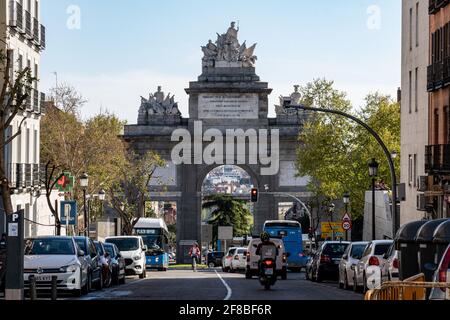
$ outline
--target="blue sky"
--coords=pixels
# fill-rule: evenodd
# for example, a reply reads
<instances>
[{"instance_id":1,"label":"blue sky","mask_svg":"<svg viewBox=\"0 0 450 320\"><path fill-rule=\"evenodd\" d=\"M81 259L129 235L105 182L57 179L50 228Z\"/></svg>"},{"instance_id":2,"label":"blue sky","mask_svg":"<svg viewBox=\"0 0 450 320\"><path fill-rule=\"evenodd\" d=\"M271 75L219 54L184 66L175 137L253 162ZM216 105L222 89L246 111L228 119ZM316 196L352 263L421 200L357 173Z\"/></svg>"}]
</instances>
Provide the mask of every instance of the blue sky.
<instances>
[{"instance_id":1,"label":"blue sky","mask_svg":"<svg viewBox=\"0 0 450 320\"><path fill-rule=\"evenodd\" d=\"M334 81L339 89L346 91L356 107L362 104L365 94L378 90L394 96L400 84L401 38L401 0L328 0L316 1L296 0L288 1L250 0L244 1L166 0L162 1L144 0L123 1L115 0L45 0L42 5L41 19L47 28L47 48L43 54L41 64L41 90L46 91L55 84L54 72L58 72L58 81L73 84L89 101L81 112L85 116L93 115L101 109L108 109L130 123L135 123L141 95L146 96L161 84L166 93L171 92L179 103L183 116L188 116L188 98L184 91L190 81L195 81L201 71L201 46L206 44L209 39L216 40L216 32L225 33L231 21L240 21L239 40L248 44L258 43L255 53L258 57L256 73L274 89L270 99L271 108L277 102L280 95L291 94L294 83L302 85L315 78L324 77ZM73 6L80 11L79 20L74 20ZM79 22L80 28L69 28L67 22Z\"/></svg>"}]
</instances>

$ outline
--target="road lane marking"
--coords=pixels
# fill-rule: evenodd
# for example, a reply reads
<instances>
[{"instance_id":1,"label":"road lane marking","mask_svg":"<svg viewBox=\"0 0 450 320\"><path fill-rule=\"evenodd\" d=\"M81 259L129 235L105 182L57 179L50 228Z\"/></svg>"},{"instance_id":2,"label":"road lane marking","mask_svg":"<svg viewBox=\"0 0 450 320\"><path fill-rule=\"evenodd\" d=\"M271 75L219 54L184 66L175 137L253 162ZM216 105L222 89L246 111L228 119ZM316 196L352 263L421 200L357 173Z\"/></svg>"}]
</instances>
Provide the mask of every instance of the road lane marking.
<instances>
[{"instance_id":1,"label":"road lane marking","mask_svg":"<svg viewBox=\"0 0 450 320\"><path fill-rule=\"evenodd\" d=\"M217 271L216 269L215 272L226 288L227 290L227 295L224 300L225 301L229 300L231 297L232 293L232 289L230 287L222 277Z\"/></svg>"}]
</instances>

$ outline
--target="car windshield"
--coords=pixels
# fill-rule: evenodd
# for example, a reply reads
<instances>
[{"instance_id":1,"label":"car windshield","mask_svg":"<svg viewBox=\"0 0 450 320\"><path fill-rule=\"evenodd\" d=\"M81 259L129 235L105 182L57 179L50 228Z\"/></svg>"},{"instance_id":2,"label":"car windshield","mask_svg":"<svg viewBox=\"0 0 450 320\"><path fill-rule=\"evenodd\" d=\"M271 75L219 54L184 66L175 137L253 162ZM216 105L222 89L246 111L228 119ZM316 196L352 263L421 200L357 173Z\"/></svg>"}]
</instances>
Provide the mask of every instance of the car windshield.
<instances>
[{"instance_id":1,"label":"car windshield","mask_svg":"<svg viewBox=\"0 0 450 320\"><path fill-rule=\"evenodd\" d=\"M75 249L73 243L71 239L61 238L50 238L48 239L35 239L28 242L25 249L25 255L75 255Z\"/></svg>"},{"instance_id":2,"label":"car windshield","mask_svg":"<svg viewBox=\"0 0 450 320\"><path fill-rule=\"evenodd\" d=\"M246 254L246 250L243 249L239 249L237 253L238 254Z\"/></svg>"},{"instance_id":3,"label":"car windshield","mask_svg":"<svg viewBox=\"0 0 450 320\"><path fill-rule=\"evenodd\" d=\"M98 241L97 243L96 241L95 246L100 255L104 255L105 254L100 243Z\"/></svg>"},{"instance_id":4,"label":"car windshield","mask_svg":"<svg viewBox=\"0 0 450 320\"><path fill-rule=\"evenodd\" d=\"M356 259L360 259L361 258L364 251L366 247L366 244L361 244L357 245L354 245L352 248L351 257Z\"/></svg>"},{"instance_id":5,"label":"car windshield","mask_svg":"<svg viewBox=\"0 0 450 320\"><path fill-rule=\"evenodd\" d=\"M105 244L104 247L106 252L112 257L114 257L115 256L113 247L114 246L110 245Z\"/></svg>"},{"instance_id":6,"label":"car windshield","mask_svg":"<svg viewBox=\"0 0 450 320\"><path fill-rule=\"evenodd\" d=\"M80 250L84 251L86 254L87 250L86 247L86 243L84 239L82 238L75 238L75 241L78 246Z\"/></svg>"},{"instance_id":7,"label":"car windshield","mask_svg":"<svg viewBox=\"0 0 450 320\"><path fill-rule=\"evenodd\" d=\"M138 249L139 247L139 242L137 238L112 238L105 240L109 243L112 243L116 245L119 249L121 251L134 251Z\"/></svg>"},{"instance_id":8,"label":"car windshield","mask_svg":"<svg viewBox=\"0 0 450 320\"><path fill-rule=\"evenodd\" d=\"M375 250L374 255L380 256L381 255L385 255L386 253L389 249L391 245L392 244L378 244L375 246Z\"/></svg>"},{"instance_id":9,"label":"car windshield","mask_svg":"<svg viewBox=\"0 0 450 320\"><path fill-rule=\"evenodd\" d=\"M147 245L148 251L152 252L154 251L158 251L162 250L162 245L161 236L157 235L152 235L148 236L142 236L144 244Z\"/></svg>"},{"instance_id":10,"label":"car windshield","mask_svg":"<svg viewBox=\"0 0 450 320\"><path fill-rule=\"evenodd\" d=\"M336 256L341 256L343 255L346 248L347 248L348 244L327 244L323 250L323 254L327 255Z\"/></svg>"}]
</instances>

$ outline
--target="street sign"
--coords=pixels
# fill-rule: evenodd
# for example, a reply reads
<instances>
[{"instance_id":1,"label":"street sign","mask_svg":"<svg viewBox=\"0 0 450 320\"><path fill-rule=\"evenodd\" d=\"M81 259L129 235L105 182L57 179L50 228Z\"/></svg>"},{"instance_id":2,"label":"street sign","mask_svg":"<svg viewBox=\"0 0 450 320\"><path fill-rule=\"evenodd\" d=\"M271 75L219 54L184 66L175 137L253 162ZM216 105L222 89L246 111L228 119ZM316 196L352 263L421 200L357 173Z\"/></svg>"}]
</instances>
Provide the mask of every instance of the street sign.
<instances>
[{"instance_id":1,"label":"street sign","mask_svg":"<svg viewBox=\"0 0 450 320\"><path fill-rule=\"evenodd\" d=\"M71 174L70 172L64 172L61 178L57 180L55 187L59 190L58 191L66 193L66 192L70 192L73 189L74 185L74 178Z\"/></svg>"},{"instance_id":2,"label":"street sign","mask_svg":"<svg viewBox=\"0 0 450 320\"><path fill-rule=\"evenodd\" d=\"M343 233L344 231L342 228L342 223L340 222L322 222L321 224L321 228L322 234L325 233L332 233L334 230L335 234L337 232Z\"/></svg>"},{"instance_id":3,"label":"street sign","mask_svg":"<svg viewBox=\"0 0 450 320\"><path fill-rule=\"evenodd\" d=\"M342 219L342 221L351 221L351 218L349 214L347 212Z\"/></svg>"},{"instance_id":4,"label":"street sign","mask_svg":"<svg viewBox=\"0 0 450 320\"><path fill-rule=\"evenodd\" d=\"M350 230L352 226L351 222L349 221L344 221L342 224L342 228L346 231Z\"/></svg>"},{"instance_id":5,"label":"street sign","mask_svg":"<svg viewBox=\"0 0 450 320\"><path fill-rule=\"evenodd\" d=\"M221 240L232 240L233 238L233 227L219 227L218 230L218 239Z\"/></svg>"},{"instance_id":6,"label":"street sign","mask_svg":"<svg viewBox=\"0 0 450 320\"><path fill-rule=\"evenodd\" d=\"M60 204L60 216L61 224L64 225L76 225L77 207L76 201L61 201ZM69 219L67 222L67 218Z\"/></svg>"}]
</instances>

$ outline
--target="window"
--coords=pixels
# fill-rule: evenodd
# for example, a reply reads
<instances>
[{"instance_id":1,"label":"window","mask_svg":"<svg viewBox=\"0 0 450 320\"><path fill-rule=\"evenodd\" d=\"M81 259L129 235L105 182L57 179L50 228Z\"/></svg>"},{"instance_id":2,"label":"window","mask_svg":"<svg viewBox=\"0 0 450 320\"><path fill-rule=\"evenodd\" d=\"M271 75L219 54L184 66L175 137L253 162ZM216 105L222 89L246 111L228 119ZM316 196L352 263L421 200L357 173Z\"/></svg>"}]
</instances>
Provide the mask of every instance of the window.
<instances>
[{"instance_id":1,"label":"window","mask_svg":"<svg viewBox=\"0 0 450 320\"><path fill-rule=\"evenodd\" d=\"M436 145L439 144L439 110L437 109L435 109L434 116L434 143L432 143Z\"/></svg>"},{"instance_id":2,"label":"window","mask_svg":"<svg viewBox=\"0 0 450 320\"><path fill-rule=\"evenodd\" d=\"M408 162L408 182L411 187L413 184L413 156L411 155L409 155Z\"/></svg>"},{"instance_id":3,"label":"window","mask_svg":"<svg viewBox=\"0 0 450 320\"><path fill-rule=\"evenodd\" d=\"M409 75L409 113L412 113L412 73L410 70Z\"/></svg>"},{"instance_id":4,"label":"window","mask_svg":"<svg viewBox=\"0 0 450 320\"><path fill-rule=\"evenodd\" d=\"M415 90L414 88L415 94L415 111L417 114L418 110L418 68L416 68L415 71Z\"/></svg>"},{"instance_id":5,"label":"window","mask_svg":"<svg viewBox=\"0 0 450 320\"><path fill-rule=\"evenodd\" d=\"M412 37L413 29L412 25L413 15L413 10L414 9L410 8L409 26L409 38L410 52L412 49Z\"/></svg>"},{"instance_id":6,"label":"window","mask_svg":"<svg viewBox=\"0 0 450 320\"><path fill-rule=\"evenodd\" d=\"M414 187L417 187L417 179L418 175L417 168L418 170L417 161L417 154L414 154L413 159L413 183Z\"/></svg>"},{"instance_id":7,"label":"window","mask_svg":"<svg viewBox=\"0 0 450 320\"><path fill-rule=\"evenodd\" d=\"M416 24L415 29L416 37L416 47L420 46L419 45L419 2L417 2L416 5Z\"/></svg>"},{"instance_id":8,"label":"window","mask_svg":"<svg viewBox=\"0 0 450 320\"><path fill-rule=\"evenodd\" d=\"M18 64L18 68L19 72L23 70L23 55L21 54L19 54Z\"/></svg>"},{"instance_id":9,"label":"window","mask_svg":"<svg viewBox=\"0 0 450 320\"><path fill-rule=\"evenodd\" d=\"M36 79L34 82L34 87L37 91L38 85L39 73L39 69L38 64L35 63L34 70L34 76Z\"/></svg>"},{"instance_id":10,"label":"window","mask_svg":"<svg viewBox=\"0 0 450 320\"><path fill-rule=\"evenodd\" d=\"M39 147L38 142L38 131L36 130L34 130L34 134L33 151L33 162L34 164L38 164L37 153Z\"/></svg>"},{"instance_id":11,"label":"window","mask_svg":"<svg viewBox=\"0 0 450 320\"><path fill-rule=\"evenodd\" d=\"M449 137L450 134L449 129L449 106L445 106L444 109L444 121L443 126L444 124L444 131L443 129L444 135L444 139L443 144L448 144L450 140Z\"/></svg>"},{"instance_id":12,"label":"window","mask_svg":"<svg viewBox=\"0 0 450 320\"><path fill-rule=\"evenodd\" d=\"M38 19L39 15L39 2L36 0L35 3L35 18Z\"/></svg>"},{"instance_id":13,"label":"window","mask_svg":"<svg viewBox=\"0 0 450 320\"><path fill-rule=\"evenodd\" d=\"M25 140L26 138L25 147L25 159L24 163L28 164L29 162L30 164L30 130L28 127L26 130L26 135Z\"/></svg>"}]
</instances>

